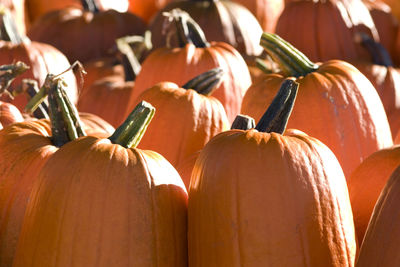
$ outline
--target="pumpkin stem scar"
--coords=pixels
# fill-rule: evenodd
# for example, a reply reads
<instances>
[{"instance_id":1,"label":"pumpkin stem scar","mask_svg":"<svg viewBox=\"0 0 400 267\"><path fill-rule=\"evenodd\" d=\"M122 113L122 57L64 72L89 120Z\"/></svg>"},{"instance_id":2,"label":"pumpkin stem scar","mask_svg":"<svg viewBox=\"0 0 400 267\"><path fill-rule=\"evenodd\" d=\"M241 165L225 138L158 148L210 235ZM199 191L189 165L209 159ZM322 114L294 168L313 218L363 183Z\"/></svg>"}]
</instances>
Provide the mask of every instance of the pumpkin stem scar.
<instances>
[{"instance_id":1,"label":"pumpkin stem scar","mask_svg":"<svg viewBox=\"0 0 400 267\"><path fill-rule=\"evenodd\" d=\"M357 32L355 36L356 42L361 43L361 44L370 54L372 58L372 62L377 65L385 66L386 67L393 67L393 63L391 57L389 53L383 45L376 41L372 39L369 35L362 32Z\"/></svg>"},{"instance_id":2,"label":"pumpkin stem scar","mask_svg":"<svg viewBox=\"0 0 400 267\"><path fill-rule=\"evenodd\" d=\"M82 5L85 11L91 12L92 13L99 13L100 11L95 0L81 0Z\"/></svg>"},{"instance_id":3,"label":"pumpkin stem scar","mask_svg":"<svg viewBox=\"0 0 400 267\"><path fill-rule=\"evenodd\" d=\"M133 110L125 121L121 126L117 128L113 135L108 138L112 143L121 145L126 148L137 147L145 132L150 122L153 117L155 112L155 108L149 103L145 101L141 101Z\"/></svg>"},{"instance_id":4,"label":"pumpkin stem scar","mask_svg":"<svg viewBox=\"0 0 400 267\"><path fill-rule=\"evenodd\" d=\"M253 118L249 116L241 114L238 114L235 118L231 126L231 130L232 129L249 130L255 128L255 122Z\"/></svg>"},{"instance_id":5,"label":"pumpkin stem scar","mask_svg":"<svg viewBox=\"0 0 400 267\"><path fill-rule=\"evenodd\" d=\"M209 47L209 44L206 39L204 33L198 24L192 19L188 13L178 8L176 8L168 12L163 12L163 14L166 18L164 23L165 23L167 31L166 30L167 38L167 47L171 48L171 38L176 38L178 42L178 47L183 47L187 44L192 44L199 48Z\"/></svg>"},{"instance_id":6,"label":"pumpkin stem scar","mask_svg":"<svg viewBox=\"0 0 400 267\"><path fill-rule=\"evenodd\" d=\"M277 94L274 98L272 102L256 126L255 129L261 132L275 132L281 134L283 134L286 128L287 123L293 108L297 93L299 85L298 83L290 79L286 79L282 84Z\"/></svg>"},{"instance_id":7,"label":"pumpkin stem scar","mask_svg":"<svg viewBox=\"0 0 400 267\"><path fill-rule=\"evenodd\" d=\"M17 27L13 18L8 8L2 5L0 7L0 39L6 41L8 41L14 44L20 44L24 42L25 37L20 34L17 29Z\"/></svg>"},{"instance_id":8,"label":"pumpkin stem scar","mask_svg":"<svg viewBox=\"0 0 400 267\"><path fill-rule=\"evenodd\" d=\"M318 65L312 62L302 53L290 44L281 38L277 35L268 33L263 33L261 39L260 44L272 58L280 67L283 72L288 76L297 77L304 76L318 69Z\"/></svg>"},{"instance_id":9,"label":"pumpkin stem scar","mask_svg":"<svg viewBox=\"0 0 400 267\"><path fill-rule=\"evenodd\" d=\"M208 96L212 94L219 86L221 84L224 73L223 69L219 67L217 67L201 74L192 79L182 86L182 88L187 89L192 89L196 91L197 93Z\"/></svg>"}]
</instances>

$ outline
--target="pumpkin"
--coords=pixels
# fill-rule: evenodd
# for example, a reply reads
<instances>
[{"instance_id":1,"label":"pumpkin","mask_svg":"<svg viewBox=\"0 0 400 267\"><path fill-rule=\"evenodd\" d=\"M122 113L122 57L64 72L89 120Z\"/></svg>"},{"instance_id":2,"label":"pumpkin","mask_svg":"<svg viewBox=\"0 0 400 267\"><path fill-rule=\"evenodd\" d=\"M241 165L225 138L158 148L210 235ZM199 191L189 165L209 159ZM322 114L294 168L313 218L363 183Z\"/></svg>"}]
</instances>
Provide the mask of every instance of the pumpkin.
<instances>
[{"instance_id":1,"label":"pumpkin","mask_svg":"<svg viewBox=\"0 0 400 267\"><path fill-rule=\"evenodd\" d=\"M18 122L22 122L24 119L22 115L18 109L13 105L12 104L1 101L0 102L0 129L2 129L6 126L10 124Z\"/></svg>"},{"instance_id":2,"label":"pumpkin","mask_svg":"<svg viewBox=\"0 0 400 267\"><path fill-rule=\"evenodd\" d=\"M204 31L205 35L208 40L227 43L231 45L245 57L250 57L259 55L262 51L261 47L259 46L258 39L262 32L261 26L251 12L239 4L228 0L191 0L187 1L176 1L170 3L158 12L150 24L149 29L152 33L152 41L154 49L164 47L168 44L164 35L163 36L165 20L164 13L177 8L187 12L200 26Z\"/></svg>"},{"instance_id":3,"label":"pumpkin","mask_svg":"<svg viewBox=\"0 0 400 267\"><path fill-rule=\"evenodd\" d=\"M356 44L353 40L353 34L358 31L362 31L372 36L374 39L379 40L378 34L370 14L365 5L359 0L317 0L315 1L303 0L297 1L290 1L285 6L276 26L276 33L302 51L313 61L324 61L332 59L339 59L348 61L358 59L368 59L368 55L360 45Z\"/></svg>"},{"instance_id":4,"label":"pumpkin","mask_svg":"<svg viewBox=\"0 0 400 267\"><path fill-rule=\"evenodd\" d=\"M32 25L28 32L28 36L33 40L51 44L63 52L69 60L73 61L78 60L84 63L90 60L103 57L107 55L108 51L114 44L116 38L128 35L143 34L145 30L145 24L141 19L128 12L122 13L114 10L100 11L96 7L92 0L84 0L88 3L84 10L73 8L67 8L50 12L44 15ZM95 7L90 10L89 7Z\"/></svg>"},{"instance_id":5,"label":"pumpkin","mask_svg":"<svg viewBox=\"0 0 400 267\"><path fill-rule=\"evenodd\" d=\"M400 230L398 223L400 219L398 209L400 202L399 195L400 197L400 169L398 166L391 175L379 197L379 198L374 208L360 252L356 265L358 267L368 266L369 267L380 267L399 266L400 262L398 255L399 255L399 248L400 244L399 240Z\"/></svg>"},{"instance_id":6,"label":"pumpkin","mask_svg":"<svg viewBox=\"0 0 400 267\"><path fill-rule=\"evenodd\" d=\"M396 0L381 0L384 2L388 5L390 6L392 12L397 19L400 20L400 2Z\"/></svg>"},{"instance_id":7,"label":"pumpkin","mask_svg":"<svg viewBox=\"0 0 400 267\"><path fill-rule=\"evenodd\" d=\"M367 78L353 66L343 61L337 60L331 60L317 65L308 60L306 56L277 35L264 33L261 39L261 43L266 50L280 66L283 72L281 73L265 75L263 80L251 86L246 93L243 99L241 113L251 116L257 121L261 116L263 111L273 98L283 80L290 77L300 83L300 89L296 104L288 127L295 128L308 133L328 146L335 154L342 167L347 178L362 160L374 152L382 148L391 146L393 143L387 118L383 106L375 89Z\"/></svg>"},{"instance_id":8,"label":"pumpkin","mask_svg":"<svg viewBox=\"0 0 400 267\"><path fill-rule=\"evenodd\" d=\"M15 20L16 27L18 28L18 32L22 33L20 34L25 34L26 32L27 26L29 26L29 22L27 17L26 10L25 6L26 0L0 0L0 5L1 5L10 10L11 13Z\"/></svg>"},{"instance_id":9,"label":"pumpkin","mask_svg":"<svg viewBox=\"0 0 400 267\"><path fill-rule=\"evenodd\" d=\"M177 166L197 151L202 149L207 142L215 135L229 128L229 123L224 109L221 103L215 98L210 96L223 78L222 74L222 70L219 68L204 73L194 78L181 87L176 84L169 82L160 83L144 91L136 100L136 102L142 101L151 102L158 111L141 142L139 148L151 150L155 151L163 155L173 166ZM184 180L185 185L189 186L189 180Z\"/></svg>"},{"instance_id":10,"label":"pumpkin","mask_svg":"<svg viewBox=\"0 0 400 267\"><path fill-rule=\"evenodd\" d=\"M26 208L33 185L38 176L40 170L44 164L54 153L58 147L85 134L76 111L70 102L63 86L65 81L50 74L41 90L49 93L49 113L51 121L45 120L30 120L19 123L11 124L0 131L0 175L0 265L5 267L12 266L14 255ZM34 97L31 101L35 102L35 107L40 103L35 100L42 97Z\"/></svg>"},{"instance_id":11,"label":"pumpkin","mask_svg":"<svg viewBox=\"0 0 400 267\"><path fill-rule=\"evenodd\" d=\"M137 15L143 19L146 23L149 23L152 18L160 9L164 7L167 3L172 2L172 0L149 0L143 1L129 0L129 11Z\"/></svg>"},{"instance_id":12,"label":"pumpkin","mask_svg":"<svg viewBox=\"0 0 400 267\"><path fill-rule=\"evenodd\" d=\"M275 100L254 129L248 130L232 130L224 132L211 139L201 152L194 166L189 192L188 217L189 266L317 266L354 266L356 245L350 203L344 174L335 156L326 146L316 139L296 130L289 130L283 134L296 94L297 87L293 81L288 80L284 82Z\"/></svg>"},{"instance_id":13,"label":"pumpkin","mask_svg":"<svg viewBox=\"0 0 400 267\"><path fill-rule=\"evenodd\" d=\"M284 0L233 0L236 2L244 6L251 11L254 16L256 17L262 28L266 32L271 32L271 33L275 32L275 27L280 15L284 8L285 4Z\"/></svg>"},{"instance_id":14,"label":"pumpkin","mask_svg":"<svg viewBox=\"0 0 400 267\"><path fill-rule=\"evenodd\" d=\"M71 7L78 8L82 9L87 4L81 0L67 0L57 1L35 0L25 0L25 5L28 15L30 22L33 23L37 20L42 16L49 12L62 9ZM120 12L126 12L129 4L127 0L96 0L96 3L99 9L102 10L114 9Z\"/></svg>"},{"instance_id":15,"label":"pumpkin","mask_svg":"<svg viewBox=\"0 0 400 267\"><path fill-rule=\"evenodd\" d=\"M69 266L73 261L75 266L152 266L156 265L167 266L187 266L187 194L182 181L174 168L162 156L155 152L135 148L154 113L154 108L142 102L132 113L121 127L109 138L83 137L60 148L43 167L31 195L31 200L28 205L14 261L14 267L23 266Z\"/></svg>"},{"instance_id":16,"label":"pumpkin","mask_svg":"<svg viewBox=\"0 0 400 267\"><path fill-rule=\"evenodd\" d=\"M393 171L400 165L400 146L394 146L392 147L380 150L372 154L368 157L356 168L347 181L353 213L356 233L359 242L361 245L372 213L379 196Z\"/></svg>"},{"instance_id":17,"label":"pumpkin","mask_svg":"<svg viewBox=\"0 0 400 267\"><path fill-rule=\"evenodd\" d=\"M399 27L399 23L392 13L390 7L384 3L380 1L366 0L362 0L370 12L372 18L377 29L379 36L379 42L387 49L392 56L395 52L395 44L397 32Z\"/></svg>"},{"instance_id":18,"label":"pumpkin","mask_svg":"<svg viewBox=\"0 0 400 267\"><path fill-rule=\"evenodd\" d=\"M0 14L1 23L6 26L0 28L0 35L2 40L0 40L0 65L9 64L16 61L21 61L27 64L30 68L26 72L15 79L15 84L20 84L23 79L27 78L36 80L41 85L45 80L46 76L49 72L56 73L60 73L69 67L70 65L66 57L57 49L47 44L36 42L32 42L27 38L20 35L16 30L15 24L11 16L7 10L3 10ZM68 72L63 75L65 80L69 85L68 90L68 94L71 100L76 103L78 98L77 93L76 79L73 73ZM28 101L25 95L21 95L10 101L22 112Z\"/></svg>"},{"instance_id":19,"label":"pumpkin","mask_svg":"<svg viewBox=\"0 0 400 267\"><path fill-rule=\"evenodd\" d=\"M400 95L400 69L394 67L390 56L386 49L381 44L376 42L366 34L360 34L359 38L364 47L371 53L372 63L368 62L355 62L354 65L371 81L378 93L382 102L387 115L392 134L394 137L400 128L400 105L399 101Z\"/></svg>"},{"instance_id":20,"label":"pumpkin","mask_svg":"<svg viewBox=\"0 0 400 267\"><path fill-rule=\"evenodd\" d=\"M217 67L221 67L226 74L221 84L214 92L213 96L221 102L225 109L229 122L233 120L240 110L241 102L245 92L251 83L250 75L246 63L237 51L231 46L222 42L207 42L201 30L198 26L190 17L187 13L180 10L175 10L170 13L171 19L175 26L170 28L172 30L178 29L177 34L171 34L171 39L174 37L179 40L178 47L166 47L157 49L148 55L142 64L141 70L136 79L135 86L135 93L137 96L145 90L160 82L167 81L173 82L177 84L184 84L188 80L204 72ZM132 97L132 101L128 106L128 110L133 108L136 97ZM187 32L181 31L182 27L186 28Z\"/></svg>"}]
</instances>

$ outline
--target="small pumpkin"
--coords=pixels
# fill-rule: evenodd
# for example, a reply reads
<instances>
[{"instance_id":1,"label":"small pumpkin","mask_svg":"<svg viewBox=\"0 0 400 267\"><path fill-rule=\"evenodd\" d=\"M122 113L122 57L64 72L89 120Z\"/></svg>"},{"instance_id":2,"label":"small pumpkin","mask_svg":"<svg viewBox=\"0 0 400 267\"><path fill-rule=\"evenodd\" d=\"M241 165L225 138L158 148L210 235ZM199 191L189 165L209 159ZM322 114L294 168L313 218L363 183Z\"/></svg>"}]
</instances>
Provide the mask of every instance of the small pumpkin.
<instances>
[{"instance_id":1,"label":"small pumpkin","mask_svg":"<svg viewBox=\"0 0 400 267\"><path fill-rule=\"evenodd\" d=\"M298 84L291 80L286 80L270 107L254 129L248 130L232 130L221 133L212 139L201 152L194 166L189 192L188 218L189 266L276 266L354 266L356 246L350 203L344 174L335 156L326 146L316 139L296 130L288 130L283 134L288 119L295 100Z\"/></svg>"},{"instance_id":2,"label":"small pumpkin","mask_svg":"<svg viewBox=\"0 0 400 267\"><path fill-rule=\"evenodd\" d=\"M362 160L374 152L385 147L389 147L393 144L389 124L381 101L375 89L369 80L358 70L348 63L338 60L332 60L318 64L311 62L306 56L277 35L264 33L261 39L261 44L276 62L280 65L282 73L266 74L263 79L249 88L243 99L241 113L248 115L257 120L261 117L263 111L273 98L283 80L289 77L301 83L296 105L289 123L289 127L298 129L307 133L320 140L333 151L341 164L347 178Z\"/></svg>"}]
</instances>

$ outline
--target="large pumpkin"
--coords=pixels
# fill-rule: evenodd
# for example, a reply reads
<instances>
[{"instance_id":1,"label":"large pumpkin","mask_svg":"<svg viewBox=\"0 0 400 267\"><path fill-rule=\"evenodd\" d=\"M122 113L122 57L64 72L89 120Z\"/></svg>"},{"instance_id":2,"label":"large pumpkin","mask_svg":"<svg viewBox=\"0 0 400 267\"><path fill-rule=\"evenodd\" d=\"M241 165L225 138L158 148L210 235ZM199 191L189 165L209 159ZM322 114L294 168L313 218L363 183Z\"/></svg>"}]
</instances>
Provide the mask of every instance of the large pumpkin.
<instances>
[{"instance_id":1,"label":"large pumpkin","mask_svg":"<svg viewBox=\"0 0 400 267\"><path fill-rule=\"evenodd\" d=\"M295 128L308 133L314 137L319 139L333 151L341 164L347 178L363 159L379 149L392 146L392 138L387 118L383 106L375 89L365 76L353 66L343 61L333 60L317 65L309 61L304 55L278 36L264 33L261 42L267 51L282 68L283 73L265 75L263 79L249 88L243 100L241 113L249 115L258 120L266 107L272 100L284 78L291 77L301 84L295 107L288 127Z\"/></svg>"},{"instance_id":2,"label":"large pumpkin","mask_svg":"<svg viewBox=\"0 0 400 267\"><path fill-rule=\"evenodd\" d=\"M231 46L222 42L207 42L201 30L195 22L185 12L178 10L173 10L170 15L173 21L179 25L178 29L187 28L187 32L178 31L178 33L171 36L181 40L176 47L165 47L154 50L143 62L141 70L136 79L135 86L135 93L138 95L152 86L160 82L167 81L182 85L192 78L204 72L217 67L222 68L226 74L222 82L212 95L219 100L225 108L229 121L233 120L240 110L241 102L245 92L251 83L250 75L246 63L237 51ZM133 108L135 104L131 103L128 107L128 110Z\"/></svg>"},{"instance_id":3,"label":"large pumpkin","mask_svg":"<svg viewBox=\"0 0 400 267\"><path fill-rule=\"evenodd\" d=\"M398 223L400 219L400 213L397 211L400 204L400 167L398 167L391 175L379 197L379 198L374 208L360 252L356 265L358 267L384 267L399 266L400 264L399 254L400 242L399 238L400 234L400 228Z\"/></svg>"},{"instance_id":4,"label":"large pumpkin","mask_svg":"<svg viewBox=\"0 0 400 267\"><path fill-rule=\"evenodd\" d=\"M122 126L108 139L85 137L65 145L56 152L42 169L31 195L27 210L13 266L37 266L44 267L69 266L72 261L75 267L94 266L187 266L187 194L182 181L174 168L158 153L135 148L148 123L148 118L154 114L154 108L143 104L136 109Z\"/></svg>"},{"instance_id":5,"label":"large pumpkin","mask_svg":"<svg viewBox=\"0 0 400 267\"><path fill-rule=\"evenodd\" d=\"M6 126L13 123L18 122L22 122L24 119L22 115L18 109L13 105L12 104L0 101L0 129L2 129Z\"/></svg>"},{"instance_id":6,"label":"large pumpkin","mask_svg":"<svg viewBox=\"0 0 400 267\"><path fill-rule=\"evenodd\" d=\"M170 3L162 9L157 14L148 27L152 33L152 41L154 48L158 48L166 46L167 42L163 33L165 33L164 27L165 21L164 13L172 10L178 8L187 12L200 26L204 31L205 35L208 40L228 43L241 53L244 57L249 56L256 56L260 54L262 50L258 43L258 39L262 32L261 27L254 15L248 10L241 5L229 0L186 0L181 1L175 1Z\"/></svg>"},{"instance_id":7,"label":"large pumpkin","mask_svg":"<svg viewBox=\"0 0 400 267\"><path fill-rule=\"evenodd\" d=\"M313 61L324 61L332 59L350 60L359 59L368 59L368 54L363 50L361 46L354 42L354 33L358 31L362 31L379 40L378 34L370 14L365 5L359 0L317 0L315 1L303 0L297 1L290 1L286 5L278 21L276 28L276 33L302 51Z\"/></svg>"},{"instance_id":8,"label":"large pumpkin","mask_svg":"<svg viewBox=\"0 0 400 267\"><path fill-rule=\"evenodd\" d=\"M145 30L145 24L141 19L132 14L127 12L121 13L114 10L100 11L96 8L92 9L87 8L83 10L75 8L65 8L47 13L34 23L28 32L28 36L33 40L50 44L54 46L64 53L71 62L77 60L84 62L97 58L103 57L107 55L108 51L115 43L115 39L126 35L143 34ZM94 0L85 0L91 2Z\"/></svg>"},{"instance_id":9,"label":"large pumpkin","mask_svg":"<svg viewBox=\"0 0 400 267\"><path fill-rule=\"evenodd\" d=\"M283 84L278 99L283 100L284 106L274 104L253 130L232 130L221 133L212 139L201 152L193 169L189 192L188 220L189 256L189 265L194 267L201 266L354 266L356 248L352 216L345 177L337 160L329 148L316 139L298 131L287 131L283 134L285 124L295 97L294 87L287 93L289 81Z\"/></svg>"}]
</instances>

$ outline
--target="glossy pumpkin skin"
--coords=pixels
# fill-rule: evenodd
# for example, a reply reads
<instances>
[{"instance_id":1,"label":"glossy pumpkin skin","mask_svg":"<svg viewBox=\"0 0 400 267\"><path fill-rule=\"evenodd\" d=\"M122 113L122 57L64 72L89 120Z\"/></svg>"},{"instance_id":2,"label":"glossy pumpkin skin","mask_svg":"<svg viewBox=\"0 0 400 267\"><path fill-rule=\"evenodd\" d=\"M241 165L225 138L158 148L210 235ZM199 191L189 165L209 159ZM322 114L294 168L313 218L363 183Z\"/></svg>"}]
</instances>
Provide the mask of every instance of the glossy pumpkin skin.
<instances>
[{"instance_id":1,"label":"glossy pumpkin skin","mask_svg":"<svg viewBox=\"0 0 400 267\"><path fill-rule=\"evenodd\" d=\"M257 20L246 8L232 1L222 0L216 0L212 1L206 0L201 1L192 0L188 1L180 1L172 2L158 12L158 13L150 24L149 29L152 33L152 38L153 48L166 47L166 37L162 34L165 18L161 13L169 11L175 8L178 8L185 11L199 24L205 35L207 40L227 43L231 45L241 53L244 57L249 56L257 56L263 51L259 44L259 40L262 33L262 29Z\"/></svg>"},{"instance_id":2,"label":"glossy pumpkin skin","mask_svg":"<svg viewBox=\"0 0 400 267\"><path fill-rule=\"evenodd\" d=\"M176 169L180 175L188 191L189 189L189 188L192 172L195 165L195 163L201 151L201 150L194 152L193 154L185 158L181 163L176 166Z\"/></svg>"},{"instance_id":3,"label":"glossy pumpkin skin","mask_svg":"<svg viewBox=\"0 0 400 267\"><path fill-rule=\"evenodd\" d=\"M347 178L351 173L361 162L365 158L374 152L385 147L390 147L393 143L389 126L383 106L375 89L365 76L353 66L343 61L331 60L320 65L317 71L295 79L300 84L295 106L288 124L288 128L296 128L307 133L320 140L332 150L338 159ZM285 77L280 74L264 75L264 80L251 86L243 99L241 113L253 117L257 122L272 100Z\"/></svg>"},{"instance_id":4,"label":"glossy pumpkin skin","mask_svg":"<svg viewBox=\"0 0 400 267\"><path fill-rule=\"evenodd\" d=\"M51 44L63 52L71 62L77 60L84 62L106 56L109 50L115 43L116 38L128 35L140 35L144 33L145 29L145 24L141 19L130 13L120 13L114 10L110 10L94 14L93 13L74 8L67 8L48 13L40 18L28 31L28 36L33 40Z\"/></svg>"},{"instance_id":5,"label":"glossy pumpkin skin","mask_svg":"<svg viewBox=\"0 0 400 267\"><path fill-rule=\"evenodd\" d=\"M362 243L369 221L375 205L384 187L393 171L400 165L400 146L393 146L393 147L380 150L372 154L361 163L348 179L348 186L353 213L357 237L360 244Z\"/></svg>"},{"instance_id":6,"label":"glossy pumpkin skin","mask_svg":"<svg viewBox=\"0 0 400 267\"><path fill-rule=\"evenodd\" d=\"M360 0L330 0L324 1L320 0L316 1L301 0L299 1L290 1L285 7L278 21L276 28L276 33L305 54L311 60L315 62L321 62L332 59L339 59L348 61L358 59L369 59L368 53L359 45L354 42L354 33L358 31L362 31L370 35L376 39L378 38L377 32L367 8Z\"/></svg>"},{"instance_id":7,"label":"glossy pumpkin skin","mask_svg":"<svg viewBox=\"0 0 400 267\"><path fill-rule=\"evenodd\" d=\"M155 151L163 155L173 166L177 166L193 153L202 149L207 142L214 136L221 132L229 129L229 123L224 109L222 105L216 98L199 94L193 90L186 90L173 83L165 82L156 85L143 92L136 100L137 103L143 100L152 104L157 110L151 123L148 127L144 136L139 144L139 148L151 150Z\"/></svg>"},{"instance_id":8,"label":"glossy pumpkin skin","mask_svg":"<svg viewBox=\"0 0 400 267\"><path fill-rule=\"evenodd\" d=\"M43 169L33 190L27 211L13 266L42 266L70 266L71 262L76 266L187 266L187 194L181 179L174 168L160 155L154 152L137 149L127 149L112 143L107 139L100 139L92 137L83 137L64 145L48 162Z\"/></svg>"},{"instance_id":9,"label":"glossy pumpkin skin","mask_svg":"<svg viewBox=\"0 0 400 267\"><path fill-rule=\"evenodd\" d=\"M129 11L136 15L140 17L147 23L149 23L155 14L168 3L174 1L172 0L149 0L143 1L129 0Z\"/></svg>"},{"instance_id":10,"label":"glossy pumpkin skin","mask_svg":"<svg viewBox=\"0 0 400 267\"><path fill-rule=\"evenodd\" d=\"M196 48L193 44L188 44L182 48L160 48L154 51L146 58L142 64L142 68L135 82L135 94L137 96L145 90L160 82L167 81L173 82L181 86L194 77L204 72L217 67L221 67L225 73L223 80L219 87L214 91L213 96L219 100L224 107L230 122L232 122L235 117L239 112L243 96L251 83L251 78L246 63L237 51L231 46L225 43L219 42L211 42L210 47L202 48ZM133 100L128 106L128 110L132 110L134 106L133 101L137 98L133 96Z\"/></svg>"},{"instance_id":11,"label":"glossy pumpkin skin","mask_svg":"<svg viewBox=\"0 0 400 267\"><path fill-rule=\"evenodd\" d=\"M252 12L252 13L257 19L261 26L264 31L274 33L275 31L276 24L282 11L283 11L285 3L284 0L233 0L236 2L244 6Z\"/></svg>"},{"instance_id":12,"label":"glossy pumpkin skin","mask_svg":"<svg viewBox=\"0 0 400 267\"><path fill-rule=\"evenodd\" d=\"M370 267L380 267L399 266L400 262L399 257L399 252L400 242L399 238L400 234L400 229L398 223L400 219L400 213L397 211L400 204L400 170L398 167L391 175L388 181L380 195L375 207L362 245L360 251L356 266L361 267L367 266Z\"/></svg>"},{"instance_id":13,"label":"glossy pumpkin skin","mask_svg":"<svg viewBox=\"0 0 400 267\"><path fill-rule=\"evenodd\" d=\"M114 132L115 130L113 126L100 117L94 114L90 113L83 112L79 112L79 116L83 124L84 129L87 135L98 136L98 134L104 134L104 136L111 136Z\"/></svg>"},{"instance_id":14,"label":"glossy pumpkin skin","mask_svg":"<svg viewBox=\"0 0 400 267\"><path fill-rule=\"evenodd\" d=\"M26 40L20 44L13 44L10 42L4 41L0 41L0 65L10 64L12 62L21 61L27 64L30 68L24 73L16 78L13 83L17 86L21 84L22 80L27 78L36 80L41 87L48 73L57 75L63 72L69 68L70 64L66 57L57 49L47 44ZM68 86L67 92L72 102L76 103L78 99L78 91L75 77L72 72L66 72L63 77ZM19 110L23 111L28 101L27 97L24 95L19 95L11 103L15 105Z\"/></svg>"},{"instance_id":15,"label":"glossy pumpkin skin","mask_svg":"<svg viewBox=\"0 0 400 267\"><path fill-rule=\"evenodd\" d=\"M15 21L18 30L21 34L25 34L26 32L27 26L29 26L29 23L26 12L25 4L27 0L0 0L0 3L9 9Z\"/></svg>"},{"instance_id":16,"label":"glossy pumpkin skin","mask_svg":"<svg viewBox=\"0 0 400 267\"><path fill-rule=\"evenodd\" d=\"M25 121L22 115L18 109L13 105L12 104L0 101L0 130L4 128L6 126L13 123Z\"/></svg>"},{"instance_id":17,"label":"glossy pumpkin skin","mask_svg":"<svg viewBox=\"0 0 400 267\"><path fill-rule=\"evenodd\" d=\"M97 59L88 62L84 64L84 68L87 73L84 77L84 84L82 93L86 88L88 88L97 81L109 76L115 76L113 75L121 76L124 80L124 70L122 64L116 64L116 61L114 57L107 57L105 58Z\"/></svg>"},{"instance_id":18,"label":"glossy pumpkin skin","mask_svg":"<svg viewBox=\"0 0 400 267\"><path fill-rule=\"evenodd\" d=\"M332 152L319 141L302 133L287 132L284 136L276 133L261 133L255 130L231 130L220 134L211 140L201 152L193 170L189 193L188 219L189 227L189 266L196 266L354 266L356 247L351 210L345 178L340 166Z\"/></svg>"}]
</instances>

